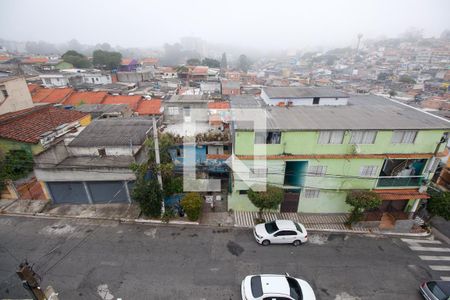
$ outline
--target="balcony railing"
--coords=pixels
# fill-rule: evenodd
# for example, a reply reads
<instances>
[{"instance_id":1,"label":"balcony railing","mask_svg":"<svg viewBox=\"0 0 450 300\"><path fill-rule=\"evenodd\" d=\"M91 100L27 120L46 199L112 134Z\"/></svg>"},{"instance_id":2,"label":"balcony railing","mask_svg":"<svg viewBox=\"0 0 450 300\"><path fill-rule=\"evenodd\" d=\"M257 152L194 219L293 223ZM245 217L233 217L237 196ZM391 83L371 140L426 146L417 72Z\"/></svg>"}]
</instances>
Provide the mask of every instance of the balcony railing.
<instances>
[{"instance_id":1,"label":"balcony railing","mask_svg":"<svg viewBox=\"0 0 450 300\"><path fill-rule=\"evenodd\" d=\"M385 177L380 177L377 182L377 187L416 187L421 185L423 180L423 176L383 176Z\"/></svg>"}]
</instances>

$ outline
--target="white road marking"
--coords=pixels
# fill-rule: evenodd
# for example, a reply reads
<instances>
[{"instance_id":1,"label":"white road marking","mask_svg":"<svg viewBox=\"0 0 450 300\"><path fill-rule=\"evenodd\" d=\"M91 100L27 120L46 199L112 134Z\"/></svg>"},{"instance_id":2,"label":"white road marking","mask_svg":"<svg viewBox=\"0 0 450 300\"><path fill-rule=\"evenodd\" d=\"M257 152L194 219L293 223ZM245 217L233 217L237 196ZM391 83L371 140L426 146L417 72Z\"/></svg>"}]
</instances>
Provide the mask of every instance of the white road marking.
<instances>
[{"instance_id":1,"label":"white road marking","mask_svg":"<svg viewBox=\"0 0 450 300\"><path fill-rule=\"evenodd\" d=\"M157 229L155 228L153 229L152 229L144 231L144 234L154 239L156 236Z\"/></svg>"},{"instance_id":2,"label":"white road marking","mask_svg":"<svg viewBox=\"0 0 450 300\"><path fill-rule=\"evenodd\" d=\"M441 276L441 278L440 276L441 280L448 281L450 281L450 277L448 276Z\"/></svg>"},{"instance_id":3,"label":"white road marking","mask_svg":"<svg viewBox=\"0 0 450 300\"><path fill-rule=\"evenodd\" d=\"M420 243L431 244L441 244L441 242L437 240L425 240L413 239L401 238L402 241L407 243L416 244Z\"/></svg>"},{"instance_id":4,"label":"white road marking","mask_svg":"<svg viewBox=\"0 0 450 300\"><path fill-rule=\"evenodd\" d=\"M440 252L450 252L450 248L446 248L432 247L412 246L409 247L409 248L414 251L423 251Z\"/></svg>"},{"instance_id":5,"label":"white road marking","mask_svg":"<svg viewBox=\"0 0 450 300\"><path fill-rule=\"evenodd\" d=\"M450 261L450 256L425 256L419 255L419 258L423 260L442 261Z\"/></svg>"},{"instance_id":6,"label":"white road marking","mask_svg":"<svg viewBox=\"0 0 450 300\"><path fill-rule=\"evenodd\" d=\"M450 266L434 265L430 265L429 267L433 270L438 271L450 271Z\"/></svg>"}]
</instances>

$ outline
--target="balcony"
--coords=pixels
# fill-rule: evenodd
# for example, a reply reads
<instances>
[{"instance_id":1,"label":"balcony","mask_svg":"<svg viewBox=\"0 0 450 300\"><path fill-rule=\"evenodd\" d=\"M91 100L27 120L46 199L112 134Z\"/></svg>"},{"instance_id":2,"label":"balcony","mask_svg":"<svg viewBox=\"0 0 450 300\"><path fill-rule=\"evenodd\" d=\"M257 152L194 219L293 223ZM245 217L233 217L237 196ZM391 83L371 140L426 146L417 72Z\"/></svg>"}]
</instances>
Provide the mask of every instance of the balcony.
<instances>
[{"instance_id":1,"label":"balcony","mask_svg":"<svg viewBox=\"0 0 450 300\"><path fill-rule=\"evenodd\" d=\"M423 176L383 176L378 179L376 187L417 187L421 186L422 183L424 178Z\"/></svg>"}]
</instances>

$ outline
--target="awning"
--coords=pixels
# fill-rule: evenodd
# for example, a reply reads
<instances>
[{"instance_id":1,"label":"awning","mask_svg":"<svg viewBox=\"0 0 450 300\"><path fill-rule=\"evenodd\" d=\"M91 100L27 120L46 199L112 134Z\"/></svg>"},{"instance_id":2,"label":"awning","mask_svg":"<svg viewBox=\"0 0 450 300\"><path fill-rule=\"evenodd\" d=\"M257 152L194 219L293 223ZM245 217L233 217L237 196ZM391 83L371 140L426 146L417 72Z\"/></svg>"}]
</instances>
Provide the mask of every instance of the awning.
<instances>
[{"instance_id":1,"label":"awning","mask_svg":"<svg viewBox=\"0 0 450 300\"><path fill-rule=\"evenodd\" d=\"M378 194L381 198L383 200L393 201L398 200L424 199L427 199L431 197L428 194L424 192L420 192L416 189L382 189L384 190L378 189L380 190L374 190L374 192Z\"/></svg>"}]
</instances>

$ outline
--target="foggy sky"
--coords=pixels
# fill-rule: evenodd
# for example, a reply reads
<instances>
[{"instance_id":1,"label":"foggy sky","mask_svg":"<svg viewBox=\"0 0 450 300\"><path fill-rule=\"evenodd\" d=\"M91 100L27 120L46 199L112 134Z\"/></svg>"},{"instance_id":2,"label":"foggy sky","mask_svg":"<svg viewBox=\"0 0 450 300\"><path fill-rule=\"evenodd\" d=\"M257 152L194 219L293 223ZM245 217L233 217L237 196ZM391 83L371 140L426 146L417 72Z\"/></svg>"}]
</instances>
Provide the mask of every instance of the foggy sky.
<instances>
[{"instance_id":1,"label":"foggy sky","mask_svg":"<svg viewBox=\"0 0 450 300\"><path fill-rule=\"evenodd\" d=\"M412 27L423 29L425 36L439 36L442 31L450 28L450 0L311 0L307 1L259 0L165 0L161 1L117 0L104 1L92 0L0 0L0 38L19 41L44 41L56 43L62 43L74 38L85 44L96 44L102 42L128 47L154 47L176 42L183 36L195 36L212 43L235 45L270 50L300 48L321 46L326 47L338 47L353 46L356 42L356 34L363 33L365 38L394 37Z\"/></svg>"}]
</instances>

